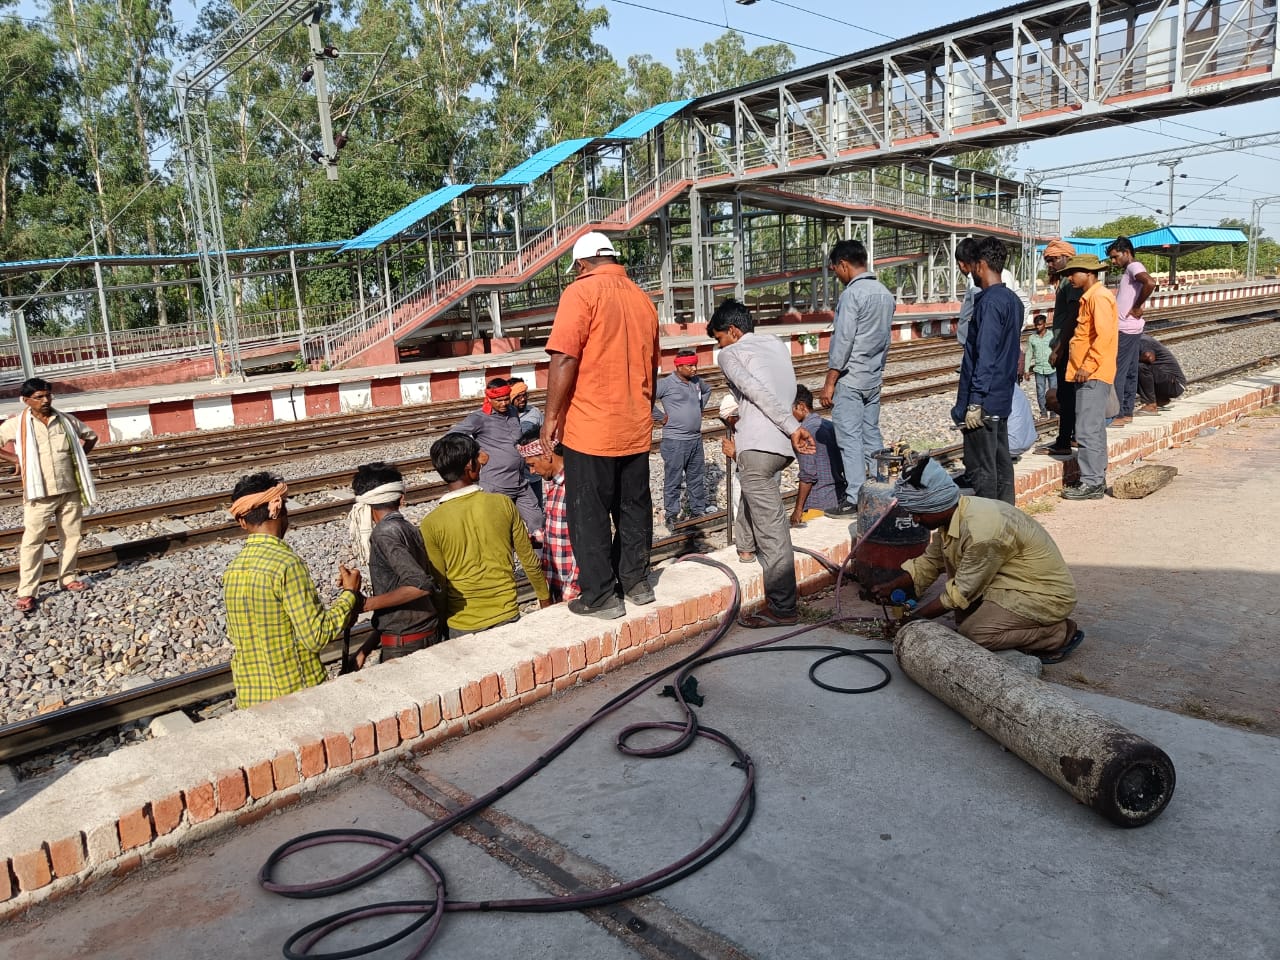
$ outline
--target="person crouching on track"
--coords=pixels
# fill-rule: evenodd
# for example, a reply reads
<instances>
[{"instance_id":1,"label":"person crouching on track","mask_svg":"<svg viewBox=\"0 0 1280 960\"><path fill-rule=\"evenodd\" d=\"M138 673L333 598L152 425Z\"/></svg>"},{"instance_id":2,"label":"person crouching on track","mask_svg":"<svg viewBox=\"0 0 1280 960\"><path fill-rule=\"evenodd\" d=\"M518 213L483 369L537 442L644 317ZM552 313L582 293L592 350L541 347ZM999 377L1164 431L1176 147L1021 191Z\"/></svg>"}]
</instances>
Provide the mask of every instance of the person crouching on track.
<instances>
[{"instance_id":1,"label":"person crouching on track","mask_svg":"<svg viewBox=\"0 0 1280 960\"><path fill-rule=\"evenodd\" d=\"M529 428L522 437L518 449L530 471L545 481L544 532L542 565L553 603L564 602L579 596L580 591L578 585L579 570L572 547L567 518L563 456L558 450L548 451L541 442L540 426Z\"/></svg>"},{"instance_id":2,"label":"person crouching on track","mask_svg":"<svg viewBox=\"0 0 1280 960\"><path fill-rule=\"evenodd\" d=\"M289 525L286 501L287 485L277 476L262 471L242 478L234 488L230 514L248 534L244 547L228 567L222 578L228 635L234 647L231 665L239 708L245 708L319 684L327 678L319 652L339 635L361 609L361 573L339 564L338 586L343 591L326 610L304 561L283 541Z\"/></svg>"},{"instance_id":3,"label":"person crouching on track","mask_svg":"<svg viewBox=\"0 0 1280 960\"><path fill-rule=\"evenodd\" d=\"M939 463L925 456L898 481L894 490L899 506L926 528L935 531L924 554L903 564L904 573L874 589L875 595L885 603L896 588L922 595L945 570L948 580L942 594L908 614L908 619L932 619L952 611L960 634L992 651L1015 649L1038 657L1045 663L1060 662L1082 643L1084 634L1069 616L1076 603L1075 583L1056 544L1040 524L1016 507L995 499L960 495L958 487Z\"/></svg>"},{"instance_id":4,"label":"person crouching on track","mask_svg":"<svg viewBox=\"0 0 1280 960\"><path fill-rule=\"evenodd\" d=\"M421 534L400 512L405 488L401 472L391 464L376 462L358 467L352 486L356 497L350 520L351 539L358 561L368 564L373 594L365 599L363 609L373 612L371 637L355 655L355 667L359 669L373 649L380 648L380 661L397 658L424 648L440 641L437 612L431 597L435 586L427 570L428 560Z\"/></svg>"},{"instance_id":5,"label":"person crouching on track","mask_svg":"<svg viewBox=\"0 0 1280 960\"><path fill-rule=\"evenodd\" d=\"M483 491L478 483L483 461L477 440L462 433L449 433L432 443L430 454L434 467L449 488L436 507L420 524L431 575L436 584L435 607L447 619L451 638L482 631L520 619L515 574L511 558L514 551L543 608L551 604L549 590L538 559L531 546L527 529L510 497Z\"/></svg>"}]
</instances>

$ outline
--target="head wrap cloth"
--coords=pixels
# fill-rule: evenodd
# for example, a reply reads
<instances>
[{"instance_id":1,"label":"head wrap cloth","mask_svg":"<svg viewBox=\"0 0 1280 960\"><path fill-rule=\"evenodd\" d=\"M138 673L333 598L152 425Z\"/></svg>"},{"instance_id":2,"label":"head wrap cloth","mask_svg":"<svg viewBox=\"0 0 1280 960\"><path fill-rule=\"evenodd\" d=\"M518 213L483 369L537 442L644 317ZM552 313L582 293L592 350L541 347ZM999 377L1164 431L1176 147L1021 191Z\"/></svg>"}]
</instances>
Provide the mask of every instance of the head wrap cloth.
<instances>
[{"instance_id":1,"label":"head wrap cloth","mask_svg":"<svg viewBox=\"0 0 1280 960\"><path fill-rule=\"evenodd\" d=\"M1064 255L1070 257L1075 256L1077 252L1073 245L1060 238L1052 240L1048 243L1044 251L1044 256L1053 256Z\"/></svg>"},{"instance_id":2,"label":"head wrap cloth","mask_svg":"<svg viewBox=\"0 0 1280 960\"><path fill-rule=\"evenodd\" d=\"M526 444L516 444L516 449L520 456L525 458L545 456L547 452L540 439L538 439Z\"/></svg>"},{"instance_id":3,"label":"head wrap cloth","mask_svg":"<svg viewBox=\"0 0 1280 960\"><path fill-rule=\"evenodd\" d=\"M483 411L487 414L491 413L493 408L491 400L509 399L512 392L511 384L504 384L500 386L485 389L484 394L485 400L483 404Z\"/></svg>"},{"instance_id":4,"label":"head wrap cloth","mask_svg":"<svg viewBox=\"0 0 1280 960\"><path fill-rule=\"evenodd\" d=\"M945 469L935 460L929 458L922 472L918 484L913 484L904 476L895 483L894 493L902 509L911 514L924 514L944 512L957 504L960 496L959 489Z\"/></svg>"},{"instance_id":5,"label":"head wrap cloth","mask_svg":"<svg viewBox=\"0 0 1280 960\"><path fill-rule=\"evenodd\" d=\"M694 365L698 365L698 359L696 355L691 355L687 356L676 356L673 361L674 366Z\"/></svg>"},{"instance_id":6,"label":"head wrap cloth","mask_svg":"<svg viewBox=\"0 0 1280 960\"><path fill-rule=\"evenodd\" d=\"M528 385L523 382L514 382L509 385L510 389L510 395L511 399L515 399L517 397L528 393Z\"/></svg>"},{"instance_id":7,"label":"head wrap cloth","mask_svg":"<svg viewBox=\"0 0 1280 960\"><path fill-rule=\"evenodd\" d=\"M229 512L232 518L238 520L249 512L262 505L267 505L270 519L277 518L284 502L287 491L287 485L282 482L264 491L245 495L237 499L230 505Z\"/></svg>"},{"instance_id":8,"label":"head wrap cloth","mask_svg":"<svg viewBox=\"0 0 1280 960\"><path fill-rule=\"evenodd\" d=\"M349 532L353 548L358 561L366 564L369 560L369 544L373 526L372 507L393 504L402 499L406 487L401 480L380 485L356 497L349 519Z\"/></svg>"}]
</instances>

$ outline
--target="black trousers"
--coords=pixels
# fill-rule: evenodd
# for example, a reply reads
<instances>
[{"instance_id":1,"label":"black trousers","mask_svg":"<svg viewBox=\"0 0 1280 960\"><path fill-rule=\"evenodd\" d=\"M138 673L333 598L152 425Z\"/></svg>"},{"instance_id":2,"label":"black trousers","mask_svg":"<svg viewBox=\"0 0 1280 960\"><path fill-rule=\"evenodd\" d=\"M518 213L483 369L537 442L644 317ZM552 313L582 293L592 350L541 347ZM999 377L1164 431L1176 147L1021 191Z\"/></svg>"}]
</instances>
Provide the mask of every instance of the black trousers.
<instances>
[{"instance_id":1,"label":"black trousers","mask_svg":"<svg viewBox=\"0 0 1280 960\"><path fill-rule=\"evenodd\" d=\"M1057 374L1057 398L1059 409L1059 434L1052 445L1060 449L1069 449L1075 433L1076 409L1076 383L1067 380L1066 373L1067 363L1065 357L1060 360L1056 370Z\"/></svg>"},{"instance_id":2,"label":"black trousers","mask_svg":"<svg viewBox=\"0 0 1280 960\"><path fill-rule=\"evenodd\" d=\"M1140 364L1138 371L1138 398L1146 403L1164 406L1184 392L1186 386L1171 375L1148 364Z\"/></svg>"},{"instance_id":3,"label":"black trousers","mask_svg":"<svg viewBox=\"0 0 1280 960\"><path fill-rule=\"evenodd\" d=\"M582 599L588 606L599 606L628 591L647 578L650 571L650 552L653 525L648 452L622 457L607 457L585 454L564 447L566 511L573 551L579 567L579 584Z\"/></svg>"},{"instance_id":4,"label":"black trousers","mask_svg":"<svg viewBox=\"0 0 1280 960\"><path fill-rule=\"evenodd\" d=\"M1014 474L1008 439L1008 422L1006 418L995 418L987 417L980 428L963 430L963 457L965 468L976 496L1000 500L1014 504Z\"/></svg>"}]
</instances>

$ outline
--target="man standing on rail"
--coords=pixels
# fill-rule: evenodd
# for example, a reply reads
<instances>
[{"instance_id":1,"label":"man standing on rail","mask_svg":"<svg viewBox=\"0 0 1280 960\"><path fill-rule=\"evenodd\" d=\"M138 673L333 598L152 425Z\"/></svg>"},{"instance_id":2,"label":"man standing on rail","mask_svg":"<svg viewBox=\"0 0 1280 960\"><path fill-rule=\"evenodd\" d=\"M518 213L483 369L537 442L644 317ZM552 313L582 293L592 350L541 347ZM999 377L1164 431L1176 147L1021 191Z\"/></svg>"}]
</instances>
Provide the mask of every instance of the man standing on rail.
<instances>
[{"instance_id":1,"label":"man standing on rail","mask_svg":"<svg viewBox=\"0 0 1280 960\"><path fill-rule=\"evenodd\" d=\"M1119 338L1118 342L1115 385L1120 404L1119 416L1112 420L1112 425L1121 426L1132 423L1138 385L1140 341L1145 325L1144 305L1156 286L1143 264L1135 259L1135 251L1129 237L1119 236L1106 249L1112 264L1123 272L1115 296L1119 318Z\"/></svg>"},{"instance_id":2,"label":"man standing on rail","mask_svg":"<svg viewBox=\"0 0 1280 960\"><path fill-rule=\"evenodd\" d=\"M625 615L624 597L638 604L652 603L656 597L648 581L653 524L648 455L652 444L652 417L660 349L657 310L648 295L629 279L608 236L592 231L575 241L572 254L577 277L562 294L546 349L550 357L545 419L540 440L547 450L563 444L569 531L580 570L580 595L567 604L573 613L610 620Z\"/></svg>"},{"instance_id":3,"label":"man standing on rail","mask_svg":"<svg viewBox=\"0 0 1280 960\"><path fill-rule=\"evenodd\" d=\"M287 487L280 477L262 471L242 478L235 486L229 513L248 534L244 547L224 572L222 581L228 635L234 647L231 665L239 707L244 708L320 684L327 677L319 653L330 642L335 640L361 610L361 572L339 565L338 585L343 592L325 609L305 563L283 540L289 525L286 501Z\"/></svg>"},{"instance_id":4,"label":"man standing on rail","mask_svg":"<svg viewBox=\"0 0 1280 960\"><path fill-rule=\"evenodd\" d=\"M869 268L866 247L859 241L850 239L837 242L827 257L832 270L845 286L837 304L829 351L828 370L820 395L822 406L833 409L832 420L844 464L846 487L845 500L825 513L829 517L846 520L856 512L859 493L872 467L872 455L885 447L879 424L883 375L888 353L895 298Z\"/></svg>"},{"instance_id":5,"label":"man standing on rail","mask_svg":"<svg viewBox=\"0 0 1280 960\"><path fill-rule=\"evenodd\" d=\"M749 528L756 553L762 565L766 604L760 612L740 617L739 624L749 628L763 628L797 623L797 588L789 520L781 496L780 475L792 460L793 451L811 455L818 451L813 437L791 413L797 386L790 352L775 336L754 334L751 316L743 303L727 298L714 312L706 330L719 346L718 363L740 410L732 439L721 441L725 456L735 460L741 497L741 518Z\"/></svg>"},{"instance_id":6,"label":"man standing on rail","mask_svg":"<svg viewBox=\"0 0 1280 960\"><path fill-rule=\"evenodd\" d=\"M478 444L471 436L451 432L433 442L430 452L434 467L449 487L436 506L419 524L436 590L435 607L447 619L452 639L518 620L520 616L512 554L517 557L543 608L551 603L546 581L522 519L509 498L483 491L478 482L485 460Z\"/></svg>"},{"instance_id":7,"label":"man standing on rail","mask_svg":"<svg viewBox=\"0 0 1280 960\"><path fill-rule=\"evenodd\" d=\"M543 524L543 513L526 475L523 460L515 449L523 429L520 414L511 402L512 387L507 379L495 378L488 381L483 408L472 413L450 431L473 437L489 458L481 471L480 486L484 491L508 496L514 503L531 537L540 543Z\"/></svg>"},{"instance_id":8,"label":"man standing on rail","mask_svg":"<svg viewBox=\"0 0 1280 960\"><path fill-rule=\"evenodd\" d=\"M350 536L358 561L368 564L373 594L364 600L363 609L373 612L371 637L355 656L357 670L375 648L380 648L380 662L401 657L439 642L438 615L432 600L434 584L428 572L428 559L420 531L400 514L405 488L402 473L392 464L377 462L359 466L352 484L355 500L350 519Z\"/></svg>"},{"instance_id":9,"label":"man standing on rail","mask_svg":"<svg viewBox=\"0 0 1280 960\"><path fill-rule=\"evenodd\" d=\"M34 612L43 564L43 552L49 524L56 523L62 544L58 577L63 589L74 593L85 590L88 584L75 576L81 538L82 506L93 506L97 497L86 457L98 441L97 434L76 418L53 408L53 386L41 378L31 378L19 387L24 409L0 426L0 457L15 465L15 475L22 477L24 530L19 555L19 585L14 609L23 614Z\"/></svg>"},{"instance_id":10,"label":"man standing on rail","mask_svg":"<svg viewBox=\"0 0 1280 960\"><path fill-rule=\"evenodd\" d=\"M1064 271L1065 263L1077 254L1074 246L1059 238L1049 242L1043 253L1049 280L1056 285L1050 356L1049 360L1055 371L1058 424L1058 434L1053 443L1042 451L1052 455L1071 456L1076 424L1076 384L1067 379L1068 345L1074 335L1082 292L1073 285Z\"/></svg>"},{"instance_id":11,"label":"man standing on rail","mask_svg":"<svg viewBox=\"0 0 1280 960\"><path fill-rule=\"evenodd\" d=\"M950 414L962 430L966 473L977 496L1014 503L1013 466L1009 447L1008 420L1019 374L1020 338L1024 318L1023 305L1017 294L1000 281L1007 250L999 240L987 237L978 242L973 274L981 289L975 299L973 326L965 343L956 404Z\"/></svg>"},{"instance_id":12,"label":"man standing on rail","mask_svg":"<svg viewBox=\"0 0 1280 960\"><path fill-rule=\"evenodd\" d=\"M698 374L698 362L694 349L682 349L674 359L674 372L660 379L657 388L654 419L662 428L661 453L664 465L664 509L666 527L674 534L674 528L680 517L682 487L687 490L690 516L697 518L715 510L708 508L705 475L705 456L701 430L703 412L711 394L711 387Z\"/></svg>"},{"instance_id":13,"label":"man standing on rail","mask_svg":"<svg viewBox=\"0 0 1280 960\"><path fill-rule=\"evenodd\" d=\"M1117 373L1118 308L1115 297L1099 279L1099 273L1105 272L1106 264L1093 255L1077 255L1066 262L1062 271L1082 293L1075 332L1067 348L1069 352L1067 378L1076 385L1076 430L1079 443L1078 461L1080 477L1077 484L1065 487L1060 496L1072 500L1099 499L1104 496L1108 451L1106 429L1106 409Z\"/></svg>"},{"instance_id":14,"label":"man standing on rail","mask_svg":"<svg viewBox=\"0 0 1280 960\"><path fill-rule=\"evenodd\" d=\"M953 612L959 633L990 651L1016 649L1039 657L1043 663L1059 663L1079 646L1085 636L1069 616L1077 602L1075 583L1058 547L1041 525L1016 507L992 499L964 496L939 463L924 456L896 483L894 492L899 506L925 528L935 531L924 554L903 564L904 573L874 588L875 595L885 603L897 588L920 598L945 571L948 580L940 595L907 614L909 619L931 619Z\"/></svg>"}]
</instances>

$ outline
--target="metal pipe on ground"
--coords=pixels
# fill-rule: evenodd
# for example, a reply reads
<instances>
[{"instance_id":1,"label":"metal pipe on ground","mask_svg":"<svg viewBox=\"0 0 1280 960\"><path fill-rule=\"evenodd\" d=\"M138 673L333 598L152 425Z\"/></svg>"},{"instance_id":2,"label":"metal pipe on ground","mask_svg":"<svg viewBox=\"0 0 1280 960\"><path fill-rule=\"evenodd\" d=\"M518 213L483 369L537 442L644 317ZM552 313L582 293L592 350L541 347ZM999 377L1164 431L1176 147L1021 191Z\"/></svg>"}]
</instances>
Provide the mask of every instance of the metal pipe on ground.
<instances>
[{"instance_id":1,"label":"metal pipe on ground","mask_svg":"<svg viewBox=\"0 0 1280 960\"><path fill-rule=\"evenodd\" d=\"M1164 809L1174 792L1175 772L1171 759L1157 746L1059 692L1050 685L1017 670L983 648L942 625L929 621L908 622L896 635L893 651L904 672L914 681L1086 805L1121 827L1139 827L1154 820Z\"/></svg>"}]
</instances>

